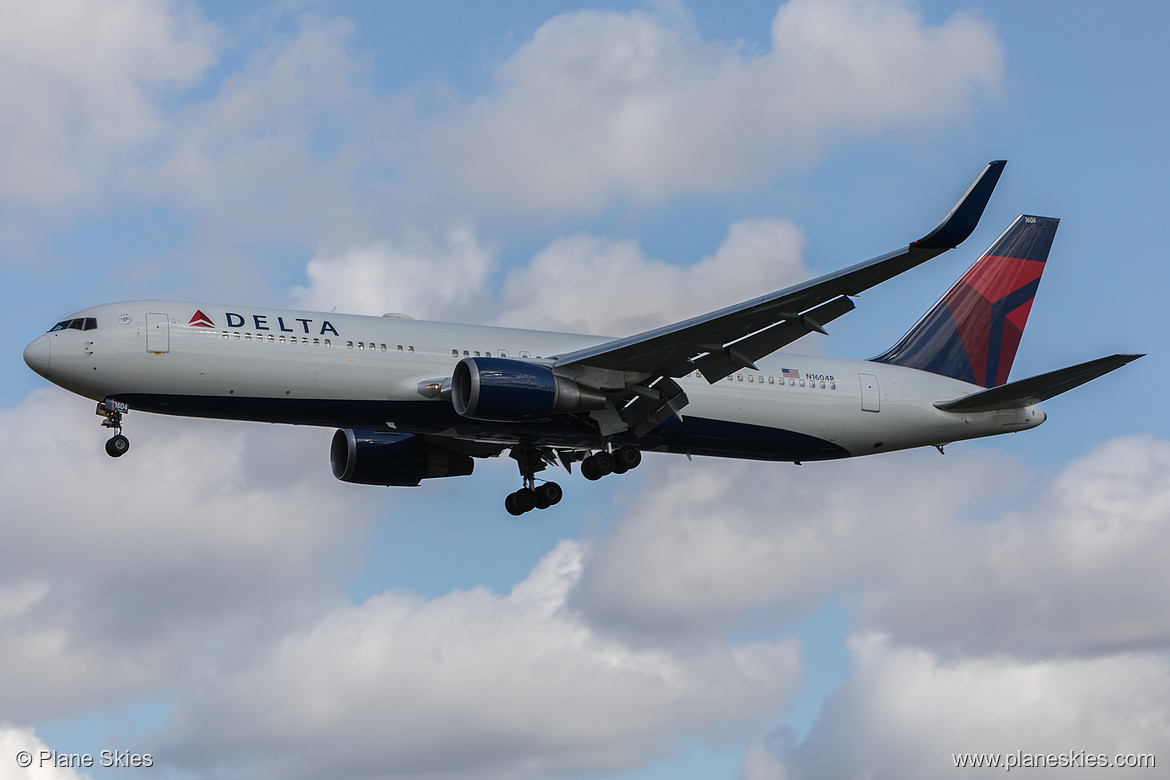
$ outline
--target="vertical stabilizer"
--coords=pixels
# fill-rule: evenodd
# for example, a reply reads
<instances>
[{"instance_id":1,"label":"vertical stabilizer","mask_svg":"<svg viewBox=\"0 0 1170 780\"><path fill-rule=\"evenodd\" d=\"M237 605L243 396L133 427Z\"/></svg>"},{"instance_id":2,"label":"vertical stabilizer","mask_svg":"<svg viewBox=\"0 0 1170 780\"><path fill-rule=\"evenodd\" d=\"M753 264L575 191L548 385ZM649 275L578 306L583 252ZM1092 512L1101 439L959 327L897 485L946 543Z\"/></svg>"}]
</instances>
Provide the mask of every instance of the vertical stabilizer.
<instances>
[{"instance_id":1,"label":"vertical stabilizer","mask_svg":"<svg viewBox=\"0 0 1170 780\"><path fill-rule=\"evenodd\" d=\"M873 361L915 368L988 387L994 387L1006 383L1054 237L1059 219L1020 215L953 287L889 350Z\"/></svg>"}]
</instances>

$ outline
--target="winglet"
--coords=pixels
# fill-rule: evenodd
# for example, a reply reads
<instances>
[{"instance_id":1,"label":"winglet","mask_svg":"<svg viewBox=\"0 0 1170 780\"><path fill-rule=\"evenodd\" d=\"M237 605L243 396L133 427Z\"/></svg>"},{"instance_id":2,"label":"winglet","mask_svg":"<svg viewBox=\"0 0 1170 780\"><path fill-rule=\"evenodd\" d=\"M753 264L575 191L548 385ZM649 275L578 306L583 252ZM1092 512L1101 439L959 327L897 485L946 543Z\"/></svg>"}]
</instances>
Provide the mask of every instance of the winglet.
<instances>
[{"instance_id":1,"label":"winglet","mask_svg":"<svg viewBox=\"0 0 1170 780\"><path fill-rule=\"evenodd\" d=\"M1006 164L1007 160L997 160L989 163L980 175L942 222L929 234L910 245L919 249L951 249L956 247L972 233L977 225Z\"/></svg>"}]
</instances>

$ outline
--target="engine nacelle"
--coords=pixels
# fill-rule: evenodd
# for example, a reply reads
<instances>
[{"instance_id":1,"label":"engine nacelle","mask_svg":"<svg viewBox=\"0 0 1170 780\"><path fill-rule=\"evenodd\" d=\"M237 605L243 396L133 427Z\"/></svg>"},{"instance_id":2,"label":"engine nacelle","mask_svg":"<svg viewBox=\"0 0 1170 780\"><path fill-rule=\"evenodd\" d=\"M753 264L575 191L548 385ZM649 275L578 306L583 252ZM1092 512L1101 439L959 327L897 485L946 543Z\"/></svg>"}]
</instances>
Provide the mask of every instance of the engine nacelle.
<instances>
[{"instance_id":1,"label":"engine nacelle","mask_svg":"<svg viewBox=\"0 0 1170 780\"><path fill-rule=\"evenodd\" d=\"M341 481L361 484L391 486L417 486L422 479L430 478L471 475L474 465L471 457L430 444L420 437L414 435L363 430L339 429L334 435L330 450L330 462L334 476Z\"/></svg>"},{"instance_id":2,"label":"engine nacelle","mask_svg":"<svg viewBox=\"0 0 1170 780\"><path fill-rule=\"evenodd\" d=\"M501 358L472 357L461 360L456 366L451 379L451 400L456 412L464 417L479 420L502 422L516 422L548 420L555 414L600 409L606 405L606 395L599 390L581 385L572 380L556 376L550 367L526 361Z\"/></svg>"}]
</instances>

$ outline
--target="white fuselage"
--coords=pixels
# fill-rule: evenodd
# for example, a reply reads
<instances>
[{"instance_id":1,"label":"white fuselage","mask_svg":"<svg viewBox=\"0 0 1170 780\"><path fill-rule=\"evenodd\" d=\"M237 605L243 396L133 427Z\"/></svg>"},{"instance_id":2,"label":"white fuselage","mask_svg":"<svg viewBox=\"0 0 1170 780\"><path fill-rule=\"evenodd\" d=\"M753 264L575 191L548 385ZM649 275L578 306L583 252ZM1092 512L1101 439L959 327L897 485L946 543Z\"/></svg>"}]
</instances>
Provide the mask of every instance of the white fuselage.
<instances>
[{"instance_id":1,"label":"white fuselage","mask_svg":"<svg viewBox=\"0 0 1170 780\"><path fill-rule=\"evenodd\" d=\"M520 442L595 449L603 444L595 427L566 420L524 424L490 423L460 418L437 390L464 356L509 357L539 361L606 341L604 337L377 317L166 301L138 301L97 306L74 314L71 319L92 317L98 326L89 330L66 328L45 334L26 348L26 362L46 378L71 391L98 401L112 397L128 404L130 409L183 415L396 431L504 444ZM1032 428L1044 421L1044 413L1035 407L968 414L943 413L932 404L984 389L959 380L889 364L778 353L759 363L760 371L744 370L711 384L696 372L677 380L690 398L681 422L671 419L637 442L642 449L773 460L838 458L936 444Z\"/></svg>"}]
</instances>

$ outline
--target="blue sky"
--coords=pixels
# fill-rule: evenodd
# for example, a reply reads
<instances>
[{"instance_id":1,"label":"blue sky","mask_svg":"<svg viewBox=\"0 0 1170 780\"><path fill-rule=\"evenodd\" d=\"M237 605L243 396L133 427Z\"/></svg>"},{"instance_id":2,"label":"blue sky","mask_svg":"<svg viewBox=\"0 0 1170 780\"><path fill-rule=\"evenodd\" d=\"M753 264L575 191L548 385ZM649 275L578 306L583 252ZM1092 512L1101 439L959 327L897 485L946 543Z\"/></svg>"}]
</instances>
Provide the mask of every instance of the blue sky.
<instances>
[{"instance_id":1,"label":"blue sky","mask_svg":"<svg viewBox=\"0 0 1170 780\"><path fill-rule=\"evenodd\" d=\"M21 746L85 753L114 747L153 753L156 777L502 777L675 778L932 777L951 770L950 752L1082 749L1170 754L1170 589L1162 563L1170 549L1170 444L1160 389L1167 386L1163 240L1166 12L1161 6L864 0L719 3L122 3L9 4L0 11L0 297L3 535L0 594L0 778ZM1045 404L1049 422L1037 430L948 448L806 467L658 458L618 480L561 479L567 497L555 510L511 519L501 505L517 479L511 462L484 463L473 477L387 491L337 484L325 464L329 431L129 416L134 453L109 462L89 402L48 386L20 361L23 345L65 315L90 304L141 297L289 305L614 333L669 322L892 250L930 230L989 159L1010 161L979 229L963 247L863 295L827 338L795 347L853 359L878 354L907 329L1019 212L1063 219L1012 375L1016 379L1118 351L1150 353L1124 370Z\"/></svg>"}]
</instances>

